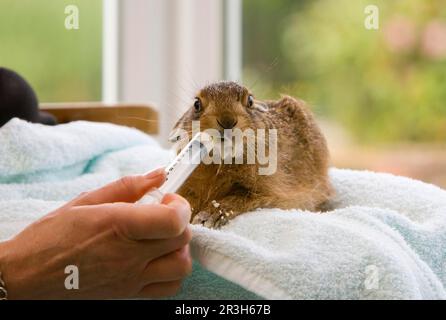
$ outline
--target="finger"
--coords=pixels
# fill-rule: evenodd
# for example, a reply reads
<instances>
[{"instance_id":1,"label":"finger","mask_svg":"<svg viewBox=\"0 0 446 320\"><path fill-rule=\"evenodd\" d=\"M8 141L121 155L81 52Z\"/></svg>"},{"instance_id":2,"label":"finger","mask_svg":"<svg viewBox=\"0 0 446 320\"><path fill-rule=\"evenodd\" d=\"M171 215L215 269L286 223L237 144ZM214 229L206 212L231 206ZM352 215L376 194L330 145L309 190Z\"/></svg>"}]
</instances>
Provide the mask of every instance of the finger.
<instances>
[{"instance_id":1,"label":"finger","mask_svg":"<svg viewBox=\"0 0 446 320\"><path fill-rule=\"evenodd\" d=\"M155 240L146 240L137 242L138 247L135 253L142 258L145 259L147 264L152 261L156 259L179 250L185 246L189 244L192 238L192 233L190 227L187 227L183 233L179 236L171 239Z\"/></svg>"},{"instance_id":2,"label":"finger","mask_svg":"<svg viewBox=\"0 0 446 320\"><path fill-rule=\"evenodd\" d=\"M142 280L145 285L152 283L158 282L162 282L178 280L182 279L189 275L192 271L192 262L189 250L189 246L187 245L180 249L158 258L150 262L147 266L142 276Z\"/></svg>"},{"instance_id":3,"label":"finger","mask_svg":"<svg viewBox=\"0 0 446 320\"><path fill-rule=\"evenodd\" d=\"M131 204L121 203L108 205L118 230L129 239L135 240L152 239L165 239L175 237L183 233L189 222L191 214L191 210L189 204L185 201L179 199L175 199L167 204Z\"/></svg>"},{"instance_id":4,"label":"finger","mask_svg":"<svg viewBox=\"0 0 446 320\"><path fill-rule=\"evenodd\" d=\"M157 236L160 230L153 229L154 232L147 228L137 229L142 225L147 224L153 228L156 222L152 224L145 218L151 215L145 208L140 215L138 211L142 208L150 207L152 205L141 205L122 203L110 204L89 206L75 207L71 211L78 215L85 215L89 219L77 219L82 222L87 220L89 228L95 228L100 232L107 229L113 231L112 234L125 245L126 250L130 250L127 254L140 257L146 263L183 247L191 241L192 233L188 223L181 233L175 236L173 231L167 238L167 233L151 239L151 236ZM142 222L137 221L142 216ZM129 208L127 211L122 208ZM141 238L140 234L145 236ZM115 211L119 211L118 215Z\"/></svg>"},{"instance_id":5,"label":"finger","mask_svg":"<svg viewBox=\"0 0 446 320\"><path fill-rule=\"evenodd\" d=\"M155 283L145 286L137 295L138 298L160 298L165 297L172 296L178 293L181 288L182 282L178 280L177 281L165 282Z\"/></svg>"},{"instance_id":6,"label":"finger","mask_svg":"<svg viewBox=\"0 0 446 320\"><path fill-rule=\"evenodd\" d=\"M189 205L189 203L186 199L181 196L177 194L172 193L168 193L167 195L166 193L161 201L162 204L166 204L167 205L174 201L181 201Z\"/></svg>"},{"instance_id":7,"label":"finger","mask_svg":"<svg viewBox=\"0 0 446 320\"><path fill-rule=\"evenodd\" d=\"M155 170L146 175L134 176L126 176L99 189L89 192L84 193L77 198L73 200L71 204L76 206L101 204L105 203L126 202L135 202L142 198L150 189L161 186L165 180L165 172L163 168Z\"/></svg>"}]
</instances>

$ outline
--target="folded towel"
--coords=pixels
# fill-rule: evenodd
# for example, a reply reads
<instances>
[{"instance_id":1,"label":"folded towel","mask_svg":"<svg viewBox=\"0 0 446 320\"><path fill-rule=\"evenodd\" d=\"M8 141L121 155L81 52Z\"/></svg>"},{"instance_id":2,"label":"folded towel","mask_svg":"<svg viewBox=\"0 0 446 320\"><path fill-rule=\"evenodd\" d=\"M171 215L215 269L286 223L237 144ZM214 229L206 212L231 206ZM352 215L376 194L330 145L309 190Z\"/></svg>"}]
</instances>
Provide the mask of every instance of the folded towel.
<instances>
[{"instance_id":1,"label":"folded towel","mask_svg":"<svg viewBox=\"0 0 446 320\"><path fill-rule=\"evenodd\" d=\"M246 288L260 296L268 298L295 299L446 299L446 192L436 187L406 178L368 172L332 169L331 176L337 194L335 211L322 214L293 210L265 209L242 215L219 231L199 227L195 229L193 252L197 260L207 269Z\"/></svg>"},{"instance_id":2,"label":"folded towel","mask_svg":"<svg viewBox=\"0 0 446 320\"><path fill-rule=\"evenodd\" d=\"M363 171L332 169L330 173L337 195L334 201L336 209L323 215L297 210L263 209L241 215L219 230L212 230L193 225L192 254L201 265L195 268L178 298L251 298L255 297L293 299L446 299L446 190L411 179ZM123 175L141 173L167 163L174 156L171 152L160 148L154 140L134 130L111 125L79 122L53 127L49 127L13 120L0 130L0 240L9 238L35 219L56 208L81 192L95 188Z\"/></svg>"},{"instance_id":3,"label":"folded towel","mask_svg":"<svg viewBox=\"0 0 446 320\"><path fill-rule=\"evenodd\" d=\"M153 138L135 129L104 123L97 123L81 121L55 126L47 126L39 124L34 124L15 118L0 129L0 200L27 199L31 198L45 200L68 200L82 192L93 189L127 174L140 173L153 169L157 166L164 165L172 158L172 152L160 148ZM134 147L142 145L150 146L149 151Z\"/></svg>"}]
</instances>

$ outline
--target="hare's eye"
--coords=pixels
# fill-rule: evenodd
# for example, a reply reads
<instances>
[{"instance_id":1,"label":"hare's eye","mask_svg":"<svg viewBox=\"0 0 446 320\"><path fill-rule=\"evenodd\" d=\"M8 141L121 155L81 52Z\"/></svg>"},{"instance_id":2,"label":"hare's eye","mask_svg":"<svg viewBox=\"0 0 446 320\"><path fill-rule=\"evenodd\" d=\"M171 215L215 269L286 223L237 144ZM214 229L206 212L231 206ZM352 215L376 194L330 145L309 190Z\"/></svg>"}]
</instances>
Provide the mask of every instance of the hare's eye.
<instances>
[{"instance_id":1,"label":"hare's eye","mask_svg":"<svg viewBox=\"0 0 446 320\"><path fill-rule=\"evenodd\" d=\"M196 112L197 112L201 111L202 107L202 104L200 99L199 98L195 98L194 104L194 108Z\"/></svg>"},{"instance_id":2,"label":"hare's eye","mask_svg":"<svg viewBox=\"0 0 446 320\"><path fill-rule=\"evenodd\" d=\"M248 98L248 107L252 107L254 103L254 99L252 95L249 95Z\"/></svg>"}]
</instances>

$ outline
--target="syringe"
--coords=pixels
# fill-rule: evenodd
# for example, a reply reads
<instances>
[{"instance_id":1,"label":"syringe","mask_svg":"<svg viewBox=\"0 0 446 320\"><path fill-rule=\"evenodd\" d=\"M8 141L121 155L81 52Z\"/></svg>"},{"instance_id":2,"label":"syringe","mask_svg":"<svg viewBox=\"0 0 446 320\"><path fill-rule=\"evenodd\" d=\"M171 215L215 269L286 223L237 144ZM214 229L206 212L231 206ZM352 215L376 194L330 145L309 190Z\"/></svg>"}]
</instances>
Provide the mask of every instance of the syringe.
<instances>
[{"instance_id":1,"label":"syringe","mask_svg":"<svg viewBox=\"0 0 446 320\"><path fill-rule=\"evenodd\" d=\"M184 183L200 163L203 156L208 155L212 147L211 139L208 137L204 138L204 134L200 132L194 136L175 158L165 169L166 175L166 180L162 186L158 189L153 189L142 199L144 203L151 202L161 202L162 197L167 193L175 193Z\"/></svg>"}]
</instances>

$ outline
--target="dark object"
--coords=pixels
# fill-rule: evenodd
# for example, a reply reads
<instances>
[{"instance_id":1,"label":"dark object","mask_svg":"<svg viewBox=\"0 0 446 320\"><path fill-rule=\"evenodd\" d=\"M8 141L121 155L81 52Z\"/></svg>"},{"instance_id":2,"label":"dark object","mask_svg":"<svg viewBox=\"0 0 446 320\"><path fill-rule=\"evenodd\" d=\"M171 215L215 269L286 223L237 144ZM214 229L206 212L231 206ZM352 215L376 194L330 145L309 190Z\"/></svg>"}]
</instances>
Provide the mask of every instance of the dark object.
<instances>
[{"instance_id":1,"label":"dark object","mask_svg":"<svg viewBox=\"0 0 446 320\"><path fill-rule=\"evenodd\" d=\"M37 97L34 91L25 79L24 79L14 71L0 67L0 128L11 119L15 117L31 122L49 125L54 125L57 123L55 118L50 113L39 111L39 106Z\"/></svg>"}]
</instances>

